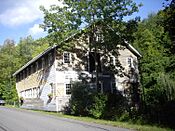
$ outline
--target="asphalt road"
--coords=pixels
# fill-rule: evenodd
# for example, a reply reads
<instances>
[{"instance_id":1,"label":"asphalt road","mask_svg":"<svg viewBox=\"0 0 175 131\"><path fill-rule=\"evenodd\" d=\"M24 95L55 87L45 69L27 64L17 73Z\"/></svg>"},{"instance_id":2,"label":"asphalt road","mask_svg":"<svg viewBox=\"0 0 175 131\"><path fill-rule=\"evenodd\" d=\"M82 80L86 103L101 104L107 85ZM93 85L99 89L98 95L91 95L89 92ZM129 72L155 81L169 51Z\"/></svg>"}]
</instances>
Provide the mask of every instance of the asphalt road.
<instances>
[{"instance_id":1,"label":"asphalt road","mask_svg":"<svg viewBox=\"0 0 175 131\"><path fill-rule=\"evenodd\" d=\"M70 119L52 116L26 110L21 110L0 106L0 131L130 131L127 129L119 128L115 127L97 124L84 122L79 121Z\"/></svg>"}]
</instances>

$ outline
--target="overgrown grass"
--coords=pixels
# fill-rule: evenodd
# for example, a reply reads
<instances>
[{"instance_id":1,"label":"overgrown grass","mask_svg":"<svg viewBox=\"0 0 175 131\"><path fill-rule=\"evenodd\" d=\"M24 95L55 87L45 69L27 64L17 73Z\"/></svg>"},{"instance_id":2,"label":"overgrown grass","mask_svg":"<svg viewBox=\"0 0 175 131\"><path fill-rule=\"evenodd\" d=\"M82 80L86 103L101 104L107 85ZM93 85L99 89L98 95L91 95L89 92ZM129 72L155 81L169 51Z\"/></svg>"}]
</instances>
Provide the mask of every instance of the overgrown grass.
<instances>
[{"instance_id":1,"label":"overgrown grass","mask_svg":"<svg viewBox=\"0 0 175 131\"><path fill-rule=\"evenodd\" d=\"M132 124L128 122L111 121L105 120L96 119L88 117L84 117L76 116L67 115L60 113L52 112L37 110L29 110L33 112L38 112L38 113L50 115L60 117L72 119L81 121L94 123L108 125L124 128L136 130L141 131L174 131L171 129L167 128L163 128L153 125L144 125ZM23 109L16 107L8 105L6 105L6 107L19 109L23 110L27 110L25 109Z\"/></svg>"}]
</instances>

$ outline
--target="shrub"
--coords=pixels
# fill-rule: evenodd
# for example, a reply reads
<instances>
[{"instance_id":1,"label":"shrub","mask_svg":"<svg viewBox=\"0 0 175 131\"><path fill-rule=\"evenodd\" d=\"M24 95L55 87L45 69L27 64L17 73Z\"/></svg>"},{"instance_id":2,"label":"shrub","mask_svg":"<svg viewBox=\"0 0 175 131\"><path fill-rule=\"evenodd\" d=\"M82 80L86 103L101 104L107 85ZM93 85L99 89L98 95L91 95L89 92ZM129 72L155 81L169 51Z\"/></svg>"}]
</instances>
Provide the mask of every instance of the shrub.
<instances>
[{"instance_id":1,"label":"shrub","mask_svg":"<svg viewBox=\"0 0 175 131\"><path fill-rule=\"evenodd\" d=\"M76 115L80 115L87 116L88 114L88 109L90 106L92 102L92 91L89 91L91 90L87 87L88 86L80 82L75 82L72 87L71 92L72 92L70 102L69 101L70 110L71 114Z\"/></svg>"},{"instance_id":2,"label":"shrub","mask_svg":"<svg viewBox=\"0 0 175 131\"><path fill-rule=\"evenodd\" d=\"M101 118L103 113L104 113L105 107L106 106L107 96L103 94L99 93L97 94L91 97L93 97L93 102L89 110L89 115L90 113L93 117L97 118Z\"/></svg>"}]
</instances>

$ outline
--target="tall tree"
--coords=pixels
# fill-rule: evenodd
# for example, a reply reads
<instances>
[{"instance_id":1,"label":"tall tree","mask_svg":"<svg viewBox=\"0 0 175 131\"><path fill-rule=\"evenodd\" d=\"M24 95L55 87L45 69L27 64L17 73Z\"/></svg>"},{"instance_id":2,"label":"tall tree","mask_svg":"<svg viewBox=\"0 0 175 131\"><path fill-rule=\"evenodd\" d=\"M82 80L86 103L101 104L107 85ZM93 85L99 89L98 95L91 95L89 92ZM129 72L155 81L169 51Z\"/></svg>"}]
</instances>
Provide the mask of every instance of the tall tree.
<instances>
[{"instance_id":1,"label":"tall tree","mask_svg":"<svg viewBox=\"0 0 175 131\"><path fill-rule=\"evenodd\" d=\"M1 49L0 50L0 59L1 57L0 66L1 70L0 71L0 87L2 92L0 93L1 97L5 98L7 102L12 102L13 100L17 100L17 96L15 87L14 80L12 77L12 74L15 69L16 71L16 67L17 63L16 58L15 59L16 53L15 44L13 40L7 39L4 43Z\"/></svg>"},{"instance_id":2,"label":"tall tree","mask_svg":"<svg viewBox=\"0 0 175 131\"><path fill-rule=\"evenodd\" d=\"M44 22L41 26L48 31L50 37L52 42L58 44L60 48L70 47L72 43L68 44L69 43L60 42L69 36L80 30L83 27L88 26L84 32L88 33L92 37L90 47L94 52L95 65L96 79L96 87L98 84L98 72L99 68L98 63L99 65L98 58L98 50L102 50L104 53L104 55L109 53L106 52L111 52L117 58L119 53L116 51L118 48L117 44L123 44L125 41L123 36L126 35L123 31L124 29L123 27L124 25L122 21L124 17L130 15L134 12L138 11L138 7L134 1L130 0L119 0L121 1L115 0L83 0L79 1L75 0L64 0L63 4L64 6L62 7L54 5L48 10L43 7L40 8L44 13ZM97 37L99 37L98 31L99 27L101 31L99 35L103 36L103 41L97 41ZM100 27L96 25L100 23ZM120 66L119 61L116 61ZM108 56L103 56L106 57Z\"/></svg>"}]
</instances>

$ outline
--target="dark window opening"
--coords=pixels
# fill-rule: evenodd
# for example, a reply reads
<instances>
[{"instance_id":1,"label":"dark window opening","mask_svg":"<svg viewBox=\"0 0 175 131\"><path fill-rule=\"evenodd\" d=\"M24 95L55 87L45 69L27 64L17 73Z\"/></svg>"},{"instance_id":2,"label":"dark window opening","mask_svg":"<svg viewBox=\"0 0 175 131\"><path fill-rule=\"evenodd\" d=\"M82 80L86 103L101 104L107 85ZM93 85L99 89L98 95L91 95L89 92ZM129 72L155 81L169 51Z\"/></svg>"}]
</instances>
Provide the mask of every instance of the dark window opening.
<instances>
[{"instance_id":1,"label":"dark window opening","mask_svg":"<svg viewBox=\"0 0 175 131\"><path fill-rule=\"evenodd\" d=\"M116 83L114 82L110 85L112 86L111 91L112 89L112 93L116 93L117 89L116 88Z\"/></svg>"},{"instance_id":2,"label":"dark window opening","mask_svg":"<svg viewBox=\"0 0 175 131\"><path fill-rule=\"evenodd\" d=\"M101 67L100 54L98 53L96 54L96 60L95 58L95 52L90 52L89 55L89 64L90 68L89 66L89 72L94 72L95 70L95 60L97 61L98 65L98 72L101 72Z\"/></svg>"},{"instance_id":3,"label":"dark window opening","mask_svg":"<svg viewBox=\"0 0 175 131\"><path fill-rule=\"evenodd\" d=\"M41 59L37 62L38 64L38 70L42 68L42 63Z\"/></svg>"},{"instance_id":4,"label":"dark window opening","mask_svg":"<svg viewBox=\"0 0 175 131\"><path fill-rule=\"evenodd\" d=\"M53 59L52 53L49 53L48 58L48 64L49 66L52 65Z\"/></svg>"},{"instance_id":5,"label":"dark window opening","mask_svg":"<svg viewBox=\"0 0 175 131\"><path fill-rule=\"evenodd\" d=\"M28 67L28 70L30 76L31 74L31 67Z\"/></svg>"},{"instance_id":6,"label":"dark window opening","mask_svg":"<svg viewBox=\"0 0 175 131\"><path fill-rule=\"evenodd\" d=\"M101 82L99 82L97 86L97 91L101 93L103 93L103 83Z\"/></svg>"}]
</instances>

